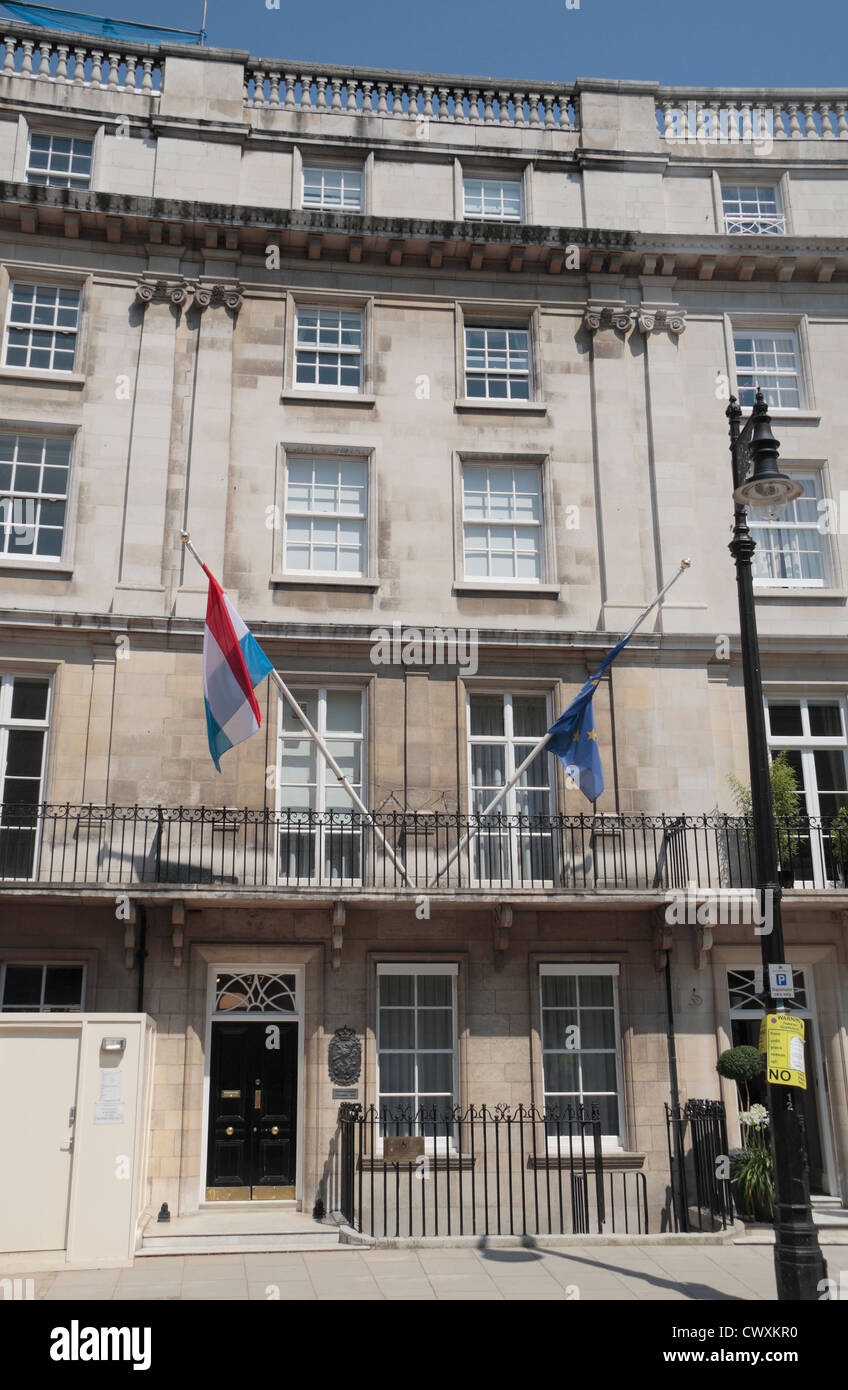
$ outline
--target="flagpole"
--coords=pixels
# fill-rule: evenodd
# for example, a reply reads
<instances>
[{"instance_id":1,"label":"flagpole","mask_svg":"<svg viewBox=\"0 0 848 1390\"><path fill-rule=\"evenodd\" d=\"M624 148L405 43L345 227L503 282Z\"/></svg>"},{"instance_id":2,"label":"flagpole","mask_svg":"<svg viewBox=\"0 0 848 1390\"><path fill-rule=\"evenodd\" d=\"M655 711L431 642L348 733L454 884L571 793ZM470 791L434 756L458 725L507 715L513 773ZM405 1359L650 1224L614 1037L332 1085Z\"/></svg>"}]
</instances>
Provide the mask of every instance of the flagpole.
<instances>
[{"instance_id":1,"label":"flagpole","mask_svg":"<svg viewBox=\"0 0 848 1390\"><path fill-rule=\"evenodd\" d=\"M505 798L540 752L547 746L553 735L549 730L542 736L505 785L498 792L486 808L479 815L480 819L490 815ZM671 579L663 586L649 606L644 609L620 642L626 642L660 602L671 587L691 565L691 560L684 559ZM479 829L479 819L457 843L444 865L427 886L432 887L443 874L447 872L452 864Z\"/></svg>"},{"instance_id":2,"label":"flagpole","mask_svg":"<svg viewBox=\"0 0 848 1390\"><path fill-rule=\"evenodd\" d=\"M364 816L391 861L407 883L411 885L405 866L395 854L370 812L330 752L325 742L316 730L276 669L272 669L269 674L271 679L277 687L302 725L321 752L331 770L344 788L354 805ZM209 572L191 541L189 532L181 531L181 541L208 576Z\"/></svg>"}]
</instances>

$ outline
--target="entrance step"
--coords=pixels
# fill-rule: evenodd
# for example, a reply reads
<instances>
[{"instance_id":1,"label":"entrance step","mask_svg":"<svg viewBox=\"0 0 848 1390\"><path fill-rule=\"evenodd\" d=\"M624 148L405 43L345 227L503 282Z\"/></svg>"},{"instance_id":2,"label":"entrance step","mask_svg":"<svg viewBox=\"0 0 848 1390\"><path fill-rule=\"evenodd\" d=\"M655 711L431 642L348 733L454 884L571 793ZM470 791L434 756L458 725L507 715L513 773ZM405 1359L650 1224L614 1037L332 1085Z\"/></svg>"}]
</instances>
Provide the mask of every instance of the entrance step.
<instances>
[{"instance_id":1,"label":"entrance step","mask_svg":"<svg viewBox=\"0 0 848 1390\"><path fill-rule=\"evenodd\" d=\"M832 1230L843 1231L848 1236L848 1208L842 1205L841 1200L837 1197L813 1197L811 1203L814 1223L817 1227Z\"/></svg>"},{"instance_id":2,"label":"entrance step","mask_svg":"<svg viewBox=\"0 0 848 1390\"><path fill-rule=\"evenodd\" d=\"M341 1248L338 1226L323 1224L289 1207L272 1207L268 1204L238 1204L238 1210L231 1210L228 1206L212 1204L190 1215L172 1217L171 1222L159 1223L155 1214L149 1218L142 1232L141 1246L136 1252L136 1256L209 1254L243 1252L317 1252Z\"/></svg>"},{"instance_id":3,"label":"entrance step","mask_svg":"<svg viewBox=\"0 0 848 1390\"><path fill-rule=\"evenodd\" d=\"M244 1252L286 1252L309 1253L341 1249L338 1233L325 1236L276 1236L242 1235L197 1237L189 1236L171 1238L143 1236L141 1248L136 1251L136 1257L168 1255L221 1254Z\"/></svg>"},{"instance_id":4,"label":"entrance step","mask_svg":"<svg viewBox=\"0 0 848 1390\"><path fill-rule=\"evenodd\" d=\"M848 1245L848 1208L842 1205L839 1197L827 1196L815 1196L811 1200L813 1222L817 1229L820 1242L828 1244ZM769 1224L749 1224L745 1229L745 1234L735 1238L733 1244L774 1244L774 1226Z\"/></svg>"}]
</instances>

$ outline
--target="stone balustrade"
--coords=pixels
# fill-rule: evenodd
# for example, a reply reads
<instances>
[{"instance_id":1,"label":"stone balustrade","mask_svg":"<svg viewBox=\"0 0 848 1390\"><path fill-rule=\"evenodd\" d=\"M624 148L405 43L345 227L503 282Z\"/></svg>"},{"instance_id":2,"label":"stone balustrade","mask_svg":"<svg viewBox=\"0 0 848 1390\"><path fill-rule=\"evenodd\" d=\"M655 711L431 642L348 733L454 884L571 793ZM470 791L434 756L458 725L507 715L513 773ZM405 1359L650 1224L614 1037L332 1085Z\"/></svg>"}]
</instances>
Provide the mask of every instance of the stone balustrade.
<instances>
[{"instance_id":1,"label":"stone balustrade","mask_svg":"<svg viewBox=\"0 0 848 1390\"><path fill-rule=\"evenodd\" d=\"M793 94L777 90L748 93L732 90L697 91L693 89L660 89L657 98L657 121L659 130L666 142L709 144L744 143L769 146L778 141L821 141L848 140L848 91L830 94L813 91Z\"/></svg>"},{"instance_id":2,"label":"stone balustrade","mask_svg":"<svg viewBox=\"0 0 848 1390\"><path fill-rule=\"evenodd\" d=\"M30 35L26 31L10 32L15 26L8 25L3 32L4 53L0 75L7 78L31 80L52 85L158 97L162 86L163 62L156 47L135 44L132 51L107 39L78 41L76 36L51 34L41 30Z\"/></svg>"},{"instance_id":3,"label":"stone balustrade","mask_svg":"<svg viewBox=\"0 0 848 1390\"><path fill-rule=\"evenodd\" d=\"M447 123L575 132L579 125L578 97L572 88L550 84L447 77L375 70L367 73L352 69L324 67L318 72L252 58L245 67L244 100L248 109L298 113L370 116L401 121Z\"/></svg>"}]
</instances>

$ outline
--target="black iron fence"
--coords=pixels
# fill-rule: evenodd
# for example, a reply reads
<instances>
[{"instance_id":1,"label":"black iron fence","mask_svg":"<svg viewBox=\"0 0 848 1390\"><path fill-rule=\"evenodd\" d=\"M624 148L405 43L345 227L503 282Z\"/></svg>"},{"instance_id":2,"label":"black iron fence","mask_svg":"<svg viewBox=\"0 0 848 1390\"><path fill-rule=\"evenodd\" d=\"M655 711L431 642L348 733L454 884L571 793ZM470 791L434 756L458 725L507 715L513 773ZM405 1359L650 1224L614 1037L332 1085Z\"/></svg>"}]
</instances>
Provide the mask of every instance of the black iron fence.
<instances>
[{"instance_id":1,"label":"black iron fence","mask_svg":"<svg viewBox=\"0 0 848 1390\"><path fill-rule=\"evenodd\" d=\"M671 1217L674 1230L678 1232L704 1231L711 1232L731 1226L734 1220L725 1111L723 1101L690 1098L683 1107L665 1105L671 1181Z\"/></svg>"},{"instance_id":2,"label":"black iron fence","mask_svg":"<svg viewBox=\"0 0 848 1390\"><path fill-rule=\"evenodd\" d=\"M484 1106L445 1109L425 1106L415 1110L342 1103L339 1114L339 1207L349 1226L374 1237L479 1236L624 1233L643 1234L648 1232L647 1185L641 1171L605 1172L598 1110L587 1113L581 1107Z\"/></svg>"},{"instance_id":3,"label":"black iron fence","mask_svg":"<svg viewBox=\"0 0 848 1390\"><path fill-rule=\"evenodd\" d=\"M747 818L718 815L474 815L416 812L377 812L369 819L356 812L187 807L18 804L0 802L0 880L46 884L277 886L311 888L478 891L622 889L747 889L753 883L751 827ZM782 872L795 887L844 886L847 865L840 856L843 840L824 819L809 818L778 828Z\"/></svg>"}]
</instances>

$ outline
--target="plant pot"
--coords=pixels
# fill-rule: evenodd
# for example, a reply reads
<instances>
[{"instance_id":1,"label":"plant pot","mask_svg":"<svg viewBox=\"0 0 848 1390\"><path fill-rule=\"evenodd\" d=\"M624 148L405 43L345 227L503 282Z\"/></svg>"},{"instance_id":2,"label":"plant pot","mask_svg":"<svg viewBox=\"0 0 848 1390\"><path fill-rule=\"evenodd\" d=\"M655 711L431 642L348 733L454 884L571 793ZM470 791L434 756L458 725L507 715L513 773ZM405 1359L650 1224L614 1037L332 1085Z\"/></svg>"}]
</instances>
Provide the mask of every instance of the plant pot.
<instances>
[{"instance_id":1,"label":"plant pot","mask_svg":"<svg viewBox=\"0 0 848 1390\"><path fill-rule=\"evenodd\" d=\"M737 1216L744 1222L750 1224L774 1224L774 1215L768 1204L756 1199L749 1203L744 1192L738 1183L733 1182L731 1185L733 1194L734 1206Z\"/></svg>"}]
</instances>

